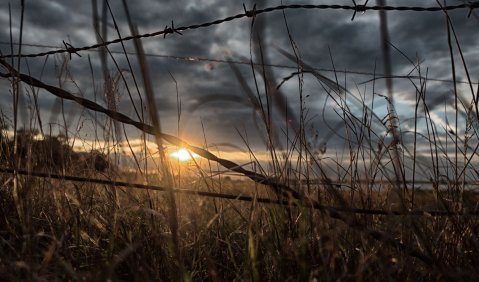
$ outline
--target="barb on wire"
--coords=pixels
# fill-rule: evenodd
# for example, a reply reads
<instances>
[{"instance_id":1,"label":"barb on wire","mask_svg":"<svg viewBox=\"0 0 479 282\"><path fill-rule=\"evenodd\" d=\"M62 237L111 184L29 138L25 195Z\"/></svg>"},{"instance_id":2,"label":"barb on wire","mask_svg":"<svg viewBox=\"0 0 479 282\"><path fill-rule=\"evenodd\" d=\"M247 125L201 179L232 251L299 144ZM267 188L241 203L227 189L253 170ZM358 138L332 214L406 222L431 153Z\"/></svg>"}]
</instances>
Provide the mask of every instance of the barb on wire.
<instances>
[{"instance_id":1,"label":"barb on wire","mask_svg":"<svg viewBox=\"0 0 479 282\"><path fill-rule=\"evenodd\" d=\"M353 10L355 15L356 12L364 12L368 10L406 11L429 12L436 12L445 10L468 9L471 11L475 8L479 7L479 1L469 2L469 3L440 7L427 7L393 6L365 6L367 4L350 6L346 5L336 5L318 4L320 5L306 4L302 5L300 4L282 5L260 9L253 9L248 11L244 5L245 12L243 13L208 22L175 28L172 21L172 27L168 29L168 26L163 30L151 33L148 33L116 39L84 47L61 49L45 52L33 54L20 54L0 55L0 59L16 57L31 57L31 58L64 53L75 53L92 49L100 48L105 46L135 39L154 37L161 35L165 36L166 34L175 33L182 34L183 31L192 30L218 25L238 19L246 17L255 17L261 14L268 13L275 11L281 11L289 9L314 9L325 10L329 9L336 10Z\"/></svg>"},{"instance_id":2,"label":"barb on wire","mask_svg":"<svg viewBox=\"0 0 479 282\"><path fill-rule=\"evenodd\" d=\"M171 22L171 28L170 28L167 26L165 26L163 37L164 38L165 38L167 34L172 34L176 33L180 35L184 35L176 29L175 30L173 19Z\"/></svg>"},{"instance_id":3,"label":"barb on wire","mask_svg":"<svg viewBox=\"0 0 479 282\"><path fill-rule=\"evenodd\" d=\"M353 3L355 8L352 16L351 21L353 21L355 17L357 12L363 13L364 14L366 10L367 7L366 6L369 0L366 0L365 4L359 5L354 1L356 0L352 0Z\"/></svg>"},{"instance_id":4,"label":"barb on wire","mask_svg":"<svg viewBox=\"0 0 479 282\"><path fill-rule=\"evenodd\" d=\"M71 54L73 53L79 56L80 58L81 56L71 44L66 42L64 40L62 41L65 47L65 50L69 53L69 57L70 61L72 59Z\"/></svg>"},{"instance_id":5,"label":"barb on wire","mask_svg":"<svg viewBox=\"0 0 479 282\"><path fill-rule=\"evenodd\" d=\"M251 25L253 26L255 21L257 12L256 7L256 2L253 6L252 10L247 10L245 5L243 2L243 7L246 17L250 17L252 18L252 22Z\"/></svg>"}]
</instances>

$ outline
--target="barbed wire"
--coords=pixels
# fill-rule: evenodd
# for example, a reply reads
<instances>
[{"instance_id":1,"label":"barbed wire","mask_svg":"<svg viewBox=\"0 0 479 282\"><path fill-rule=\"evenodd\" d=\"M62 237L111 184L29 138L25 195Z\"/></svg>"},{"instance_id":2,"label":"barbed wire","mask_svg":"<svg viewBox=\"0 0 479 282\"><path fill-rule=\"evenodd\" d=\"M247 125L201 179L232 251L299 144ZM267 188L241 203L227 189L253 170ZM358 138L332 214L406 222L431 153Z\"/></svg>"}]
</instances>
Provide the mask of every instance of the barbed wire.
<instances>
[{"instance_id":1,"label":"barbed wire","mask_svg":"<svg viewBox=\"0 0 479 282\"><path fill-rule=\"evenodd\" d=\"M298 67L293 65L258 63L247 60L222 59L206 57L192 56L185 56L166 54L157 54L145 53L145 57L150 57L177 60L196 63L201 62L243 65L249 65L270 67L272 68L287 69L297 71ZM319 72L340 73L374 77L374 80L389 78L397 78L420 79L432 82L457 83L460 84L469 84L469 81L458 80L454 81L449 79L444 79L427 77L416 75L400 75L394 74L389 76L382 73L375 73L357 70L347 70L323 68L312 68L312 70ZM43 48L58 49L58 46L40 44L22 43L22 46L38 48ZM112 54L131 55L137 55L137 53L133 51L119 51L111 50L108 52ZM0 45L21 45L15 42L14 43L4 42L0 41ZM94 49L86 50L86 52L100 52L100 50ZM475 85L479 84L479 82L471 82L471 84ZM368 80L361 83L371 82Z\"/></svg>"},{"instance_id":2,"label":"barbed wire","mask_svg":"<svg viewBox=\"0 0 479 282\"><path fill-rule=\"evenodd\" d=\"M43 178L47 178L86 183L106 185L114 187L122 187L136 189L149 190L163 192L171 190L175 193L198 196L202 197L251 202L255 201L259 203L301 207L300 203L286 200L279 200L263 197L257 197L241 194L237 195L224 193L197 190L182 188L175 188L171 189L163 186L117 181L102 179L69 175L63 175L52 173L36 172L38 171L17 170L6 167L0 167L0 173L25 175ZM322 205L318 203L313 203L312 208L319 210L330 210L343 213L350 213L367 215L420 216L446 217L453 216L479 216L479 211L475 210L461 212L457 212L445 210L418 210L420 209L402 211L398 210L372 209L332 206Z\"/></svg>"},{"instance_id":3,"label":"barbed wire","mask_svg":"<svg viewBox=\"0 0 479 282\"><path fill-rule=\"evenodd\" d=\"M65 46L65 48L45 52L30 54L20 54L0 55L1 59L22 57L23 58L32 58L64 53L75 54L79 52L95 49L122 42L138 39L161 36L165 37L169 34L176 34L183 35L182 32L192 30L218 25L238 19L245 18L251 18L254 20L259 15L276 11L303 9L338 10L348 10L354 12L351 20L354 20L356 13L364 13L369 10L380 11L378 10L393 11L405 11L428 12L448 11L460 9L469 9L469 16L475 8L479 8L479 1L469 2L457 5L428 7L412 6L367 6L366 4L360 5L353 1L354 6L348 5L333 5L321 4L317 5L309 4L300 4L282 5L261 9L257 9L255 4L252 10L247 10L243 4L244 13L208 22L186 26L175 27L173 21L171 21L171 27L166 26L164 30L120 38L91 45L77 48L71 45Z\"/></svg>"}]
</instances>

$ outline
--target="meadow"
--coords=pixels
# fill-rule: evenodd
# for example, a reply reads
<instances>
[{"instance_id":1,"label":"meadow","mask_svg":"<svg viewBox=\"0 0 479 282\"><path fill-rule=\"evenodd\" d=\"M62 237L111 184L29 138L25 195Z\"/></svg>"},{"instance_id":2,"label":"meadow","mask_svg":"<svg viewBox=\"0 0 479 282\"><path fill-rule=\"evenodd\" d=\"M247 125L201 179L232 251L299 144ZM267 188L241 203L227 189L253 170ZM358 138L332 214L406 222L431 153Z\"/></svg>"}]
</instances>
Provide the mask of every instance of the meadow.
<instances>
[{"instance_id":1,"label":"meadow","mask_svg":"<svg viewBox=\"0 0 479 282\"><path fill-rule=\"evenodd\" d=\"M165 36L188 36L187 31L198 27L175 27L173 22L163 30L147 36L141 35L129 17L130 36L107 42L104 27L107 21L115 22L114 29L120 37L117 19L105 3L105 13L92 15L98 43L84 49L64 43L64 48L32 55L55 61L58 83L49 81L28 70L28 55L12 51L33 46L10 41L10 56L2 49L0 75L12 102L0 108L0 281L313 281L476 281L479 277L479 226L478 161L479 135L478 84L470 70L447 9L435 11L444 20L450 57L451 99L429 98L427 85L438 82L429 78L420 61L403 54L392 43L381 46L384 74L371 70L370 88L346 85L340 79L349 73L334 68L334 56L328 53L333 69L327 75L302 59L284 11L294 7L281 7L273 11L282 11L291 50L268 45L263 35L268 23L260 18L271 11L254 7L236 17L249 20L244 25L250 34L250 58L246 58L247 76L234 59L223 60L237 84L246 97L241 107L253 113L262 150L240 129L229 151L215 144L223 141L207 139L206 128L195 128L190 134L204 135L189 139L179 134L184 116L178 85L172 90L177 102L177 134L166 133L156 96L143 43L144 37ZM70 69L91 49L96 50L103 78L93 75L93 61L88 58L92 81L101 80L98 99L83 94L90 88L75 80ZM318 91L327 96L323 108L333 108L339 121L318 132L311 125L312 115L324 116L324 112L312 113L308 107L310 91L307 81L314 81ZM397 113L391 79L408 82L413 87L415 100L406 117ZM266 52L274 52L295 66L287 76L275 79ZM389 54L394 50L410 62L412 73L401 77L392 75ZM53 131L40 112L41 97L57 98L58 104L49 114L59 120ZM432 103L443 105L450 119L447 125L438 124ZM188 111L201 113L203 105L221 97L210 94ZM381 39L389 42L384 8L380 13ZM281 90L294 84L297 103L282 96ZM68 117L67 104L80 111L75 118ZM120 99L134 110L127 113L120 110ZM374 91L378 80L385 81L383 92ZM109 48L122 45L123 52L113 55ZM353 19L367 8L355 5ZM125 42L131 43L134 52L126 51ZM459 69L465 79L456 81ZM27 97L28 106L22 104L22 95ZM123 59L121 68L116 60Z\"/></svg>"}]
</instances>

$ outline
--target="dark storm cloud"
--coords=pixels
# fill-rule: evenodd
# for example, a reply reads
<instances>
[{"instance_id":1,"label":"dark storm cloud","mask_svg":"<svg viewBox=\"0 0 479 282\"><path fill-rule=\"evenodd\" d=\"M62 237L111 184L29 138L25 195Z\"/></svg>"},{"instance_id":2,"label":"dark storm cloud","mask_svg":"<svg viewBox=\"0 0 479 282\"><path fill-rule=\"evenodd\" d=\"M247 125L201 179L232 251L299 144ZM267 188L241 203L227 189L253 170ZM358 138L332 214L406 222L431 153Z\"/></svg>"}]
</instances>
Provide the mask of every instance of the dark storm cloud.
<instances>
[{"instance_id":1,"label":"dark storm cloud","mask_svg":"<svg viewBox=\"0 0 479 282\"><path fill-rule=\"evenodd\" d=\"M69 7L57 2L51 1L40 0L38 1L26 1L26 25L36 26L37 28L52 29L57 29L61 26L65 28L71 25L72 21L71 15L73 11Z\"/></svg>"},{"instance_id":2,"label":"dark storm cloud","mask_svg":"<svg viewBox=\"0 0 479 282\"><path fill-rule=\"evenodd\" d=\"M348 16L343 13L336 12L332 12L316 11L301 12L288 13L287 21L291 28L291 33L293 37L297 42L302 57L305 62L312 63L319 67L331 67L330 50L335 66L339 69L352 68L352 67L360 69L374 67L374 61L378 56L378 47L379 39L369 34L376 34L376 27L374 22L350 22ZM283 39L281 45L286 46L290 45L284 27L284 23L280 18L277 26L281 27L276 30L277 34L275 37ZM304 21L305 17L315 18L315 21Z\"/></svg>"},{"instance_id":3,"label":"dark storm cloud","mask_svg":"<svg viewBox=\"0 0 479 282\"><path fill-rule=\"evenodd\" d=\"M411 13L391 13L389 17L391 21L391 40L395 46L411 59L415 62L416 56L422 61L421 66L424 75L426 70L429 72L427 77L452 80L451 64L447 39L447 29L444 15L433 13L425 13L419 18L417 14ZM473 31L477 25L477 20L465 16L465 11L451 12L451 16L458 39L468 65L469 72L476 78L479 71L478 65L479 61L476 45L477 47L477 36L471 36ZM412 65L402 56L397 51L393 51L394 56L393 59L396 73L402 72L405 73L407 69L412 69ZM454 39L452 37L453 50L456 63L456 74L458 80L466 80L466 78ZM450 83L444 83L441 85L435 85L432 92L447 92L454 86ZM434 99L438 95L429 95L428 97Z\"/></svg>"},{"instance_id":4,"label":"dark storm cloud","mask_svg":"<svg viewBox=\"0 0 479 282\"><path fill-rule=\"evenodd\" d=\"M133 21L144 30L151 29L155 31L159 29L163 29L166 25L171 25L171 20L175 21L176 26L188 25L197 22L207 21L220 16L218 10L221 6L216 3L212 3L208 4L208 1L196 1L192 2L188 1L182 1L173 0L169 1L128 1L128 8ZM123 5L121 1L117 1L111 5L114 7L112 8L121 21L125 22Z\"/></svg>"}]
</instances>

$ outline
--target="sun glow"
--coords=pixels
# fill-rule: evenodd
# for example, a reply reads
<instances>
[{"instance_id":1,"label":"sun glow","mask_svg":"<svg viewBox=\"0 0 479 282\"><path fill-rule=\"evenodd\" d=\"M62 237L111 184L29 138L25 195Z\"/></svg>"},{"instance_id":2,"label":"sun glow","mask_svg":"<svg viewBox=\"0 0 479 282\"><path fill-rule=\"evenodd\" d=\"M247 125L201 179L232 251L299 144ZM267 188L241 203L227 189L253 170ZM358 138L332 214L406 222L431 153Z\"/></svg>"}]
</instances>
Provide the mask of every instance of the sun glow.
<instances>
[{"instance_id":1,"label":"sun glow","mask_svg":"<svg viewBox=\"0 0 479 282\"><path fill-rule=\"evenodd\" d=\"M171 153L170 156L180 161L187 161L191 160L191 157L195 158L199 156L198 155L194 153L190 152L184 148L180 148L180 149Z\"/></svg>"}]
</instances>

